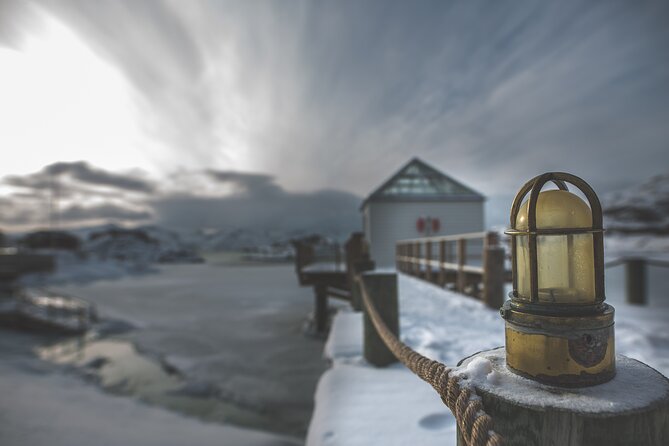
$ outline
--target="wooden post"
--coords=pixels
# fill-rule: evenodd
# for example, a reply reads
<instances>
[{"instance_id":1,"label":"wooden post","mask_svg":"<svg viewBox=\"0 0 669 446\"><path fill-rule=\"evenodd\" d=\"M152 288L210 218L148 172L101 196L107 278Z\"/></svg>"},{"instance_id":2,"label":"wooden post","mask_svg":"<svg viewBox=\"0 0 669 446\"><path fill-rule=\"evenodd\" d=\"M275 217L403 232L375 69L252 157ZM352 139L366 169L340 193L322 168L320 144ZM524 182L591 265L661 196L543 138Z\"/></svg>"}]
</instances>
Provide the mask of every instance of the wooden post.
<instances>
[{"instance_id":1,"label":"wooden post","mask_svg":"<svg viewBox=\"0 0 669 446\"><path fill-rule=\"evenodd\" d=\"M416 242L414 245L414 249L415 249L414 255L416 263L414 263L414 266L416 274L413 274L417 277L420 277L423 271L420 264L421 258L422 260L420 249L420 242Z\"/></svg>"},{"instance_id":2,"label":"wooden post","mask_svg":"<svg viewBox=\"0 0 669 446\"><path fill-rule=\"evenodd\" d=\"M440 262L439 270L439 274L438 281L439 285L443 287L446 282L446 271L443 264L446 260L446 241L442 239L439 243L439 264Z\"/></svg>"},{"instance_id":3,"label":"wooden post","mask_svg":"<svg viewBox=\"0 0 669 446\"><path fill-rule=\"evenodd\" d=\"M397 286L397 273L366 272L361 275L362 283L370 300L391 332L399 337L399 316ZM385 344L378 334L368 314L367 308L365 308L364 317L364 357L371 364L378 367L383 367L398 361Z\"/></svg>"},{"instance_id":4,"label":"wooden post","mask_svg":"<svg viewBox=\"0 0 669 446\"><path fill-rule=\"evenodd\" d=\"M305 280L301 270L306 266L314 262L315 256L314 249L312 245L305 243L301 241L295 241L293 245L295 249L295 269L300 285L305 284Z\"/></svg>"},{"instance_id":5,"label":"wooden post","mask_svg":"<svg viewBox=\"0 0 669 446\"><path fill-rule=\"evenodd\" d=\"M499 234L496 232L490 231L486 233L484 248L499 246Z\"/></svg>"},{"instance_id":6,"label":"wooden post","mask_svg":"<svg viewBox=\"0 0 669 446\"><path fill-rule=\"evenodd\" d=\"M457 245L458 267L456 283L456 290L461 293L464 293L467 284L467 280L466 274L463 269L466 262L466 247L467 239L457 239Z\"/></svg>"},{"instance_id":7,"label":"wooden post","mask_svg":"<svg viewBox=\"0 0 669 446\"><path fill-rule=\"evenodd\" d=\"M627 258L625 261L626 283L626 300L628 304L644 305L647 303L646 282L646 260L642 258Z\"/></svg>"},{"instance_id":8,"label":"wooden post","mask_svg":"<svg viewBox=\"0 0 669 446\"><path fill-rule=\"evenodd\" d=\"M397 270L401 272L402 270L402 266L401 262L399 258L402 254L401 253L402 248L400 244L396 242L395 247L395 266Z\"/></svg>"},{"instance_id":9,"label":"wooden post","mask_svg":"<svg viewBox=\"0 0 669 446\"><path fill-rule=\"evenodd\" d=\"M499 309L504 302L505 268L504 264L505 260L505 252L502 246L498 246L499 238L497 232L488 232L485 240L483 258L484 275L483 280L483 300L486 305L492 308Z\"/></svg>"},{"instance_id":10,"label":"wooden post","mask_svg":"<svg viewBox=\"0 0 669 446\"><path fill-rule=\"evenodd\" d=\"M335 267L336 271L340 271L341 257L340 246L338 242L335 242L334 247L334 255Z\"/></svg>"},{"instance_id":11,"label":"wooden post","mask_svg":"<svg viewBox=\"0 0 669 446\"><path fill-rule=\"evenodd\" d=\"M664 446L669 444L669 380L650 367L638 361L621 355L617 356L616 375L611 381L596 386L581 388L569 388L540 385L514 374L508 370L504 360L505 352L503 348L478 353L464 360L455 373L466 370L467 365L476 357L490 361L495 380L484 374L467 376L469 384L475 387L487 414L492 417L494 430L504 437L504 446L628 446ZM465 445L459 430L456 444Z\"/></svg>"},{"instance_id":12,"label":"wooden post","mask_svg":"<svg viewBox=\"0 0 669 446\"><path fill-rule=\"evenodd\" d=\"M314 285L315 298L314 315L315 329L317 333L325 333L327 328L328 311L327 292L327 285L321 282Z\"/></svg>"},{"instance_id":13,"label":"wooden post","mask_svg":"<svg viewBox=\"0 0 669 446\"><path fill-rule=\"evenodd\" d=\"M368 256L366 243L364 239L364 234L361 232L353 232L346 242L344 247L345 251L345 258L347 277L347 284L350 291L354 287L355 276L353 269L353 265L360 260L366 255Z\"/></svg>"},{"instance_id":14,"label":"wooden post","mask_svg":"<svg viewBox=\"0 0 669 446\"><path fill-rule=\"evenodd\" d=\"M408 257L406 268L406 273L410 276L413 272L413 263L411 263L413 256L413 246L411 243L407 243L405 248L407 253L407 259Z\"/></svg>"},{"instance_id":15,"label":"wooden post","mask_svg":"<svg viewBox=\"0 0 669 446\"><path fill-rule=\"evenodd\" d=\"M432 242L428 239L425 243L425 252L426 268L425 277L428 282L432 282L432 267L430 261L431 263L432 257Z\"/></svg>"},{"instance_id":16,"label":"wooden post","mask_svg":"<svg viewBox=\"0 0 669 446\"><path fill-rule=\"evenodd\" d=\"M354 263L353 268L354 280L351 289L351 305L355 311L362 311L362 302L360 276L363 272L375 270L375 262L371 260L367 259L363 259L358 261Z\"/></svg>"},{"instance_id":17,"label":"wooden post","mask_svg":"<svg viewBox=\"0 0 669 446\"><path fill-rule=\"evenodd\" d=\"M489 307L499 309L504 302L505 269L504 265L505 257L505 252L503 247L497 246L486 247L484 254L484 266L483 289L483 301Z\"/></svg>"}]
</instances>

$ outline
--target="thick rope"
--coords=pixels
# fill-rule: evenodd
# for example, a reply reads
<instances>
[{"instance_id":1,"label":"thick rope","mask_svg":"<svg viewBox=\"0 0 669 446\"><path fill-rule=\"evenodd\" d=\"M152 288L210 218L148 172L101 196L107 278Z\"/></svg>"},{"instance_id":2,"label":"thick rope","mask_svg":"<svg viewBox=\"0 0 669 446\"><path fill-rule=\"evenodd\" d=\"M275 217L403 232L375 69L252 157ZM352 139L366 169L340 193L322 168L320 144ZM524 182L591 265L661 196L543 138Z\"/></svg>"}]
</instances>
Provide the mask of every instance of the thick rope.
<instances>
[{"instance_id":1,"label":"thick rope","mask_svg":"<svg viewBox=\"0 0 669 446\"><path fill-rule=\"evenodd\" d=\"M449 408L455 417L458 428L467 446L503 446L503 438L493 430L493 419L484 412L482 401L472 389L461 387L459 383L460 378L451 374L452 369L441 363L421 355L399 340L388 328L369 298L365 287L361 282L360 286L362 297L369 316L380 337L395 357L420 378L430 384L437 391L445 405Z\"/></svg>"}]
</instances>

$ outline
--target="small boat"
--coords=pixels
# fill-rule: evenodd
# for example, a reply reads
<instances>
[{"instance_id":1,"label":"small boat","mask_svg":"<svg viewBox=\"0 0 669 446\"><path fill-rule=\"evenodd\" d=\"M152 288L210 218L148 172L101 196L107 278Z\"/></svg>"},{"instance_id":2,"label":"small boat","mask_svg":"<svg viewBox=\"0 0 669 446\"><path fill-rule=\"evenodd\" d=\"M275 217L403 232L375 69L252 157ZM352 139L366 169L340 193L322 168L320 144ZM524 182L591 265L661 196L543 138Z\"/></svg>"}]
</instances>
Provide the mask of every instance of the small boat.
<instances>
[{"instance_id":1,"label":"small boat","mask_svg":"<svg viewBox=\"0 0 669 446\"><path fill-rule=\"evenodd\" d=\"M80 299L42 289L28 289L19 291L9 298L5 298L0 306L0 320L16 328L63 334L81 334L86 332L97 319L95 305Z\"/></svg>"}]
</instances>

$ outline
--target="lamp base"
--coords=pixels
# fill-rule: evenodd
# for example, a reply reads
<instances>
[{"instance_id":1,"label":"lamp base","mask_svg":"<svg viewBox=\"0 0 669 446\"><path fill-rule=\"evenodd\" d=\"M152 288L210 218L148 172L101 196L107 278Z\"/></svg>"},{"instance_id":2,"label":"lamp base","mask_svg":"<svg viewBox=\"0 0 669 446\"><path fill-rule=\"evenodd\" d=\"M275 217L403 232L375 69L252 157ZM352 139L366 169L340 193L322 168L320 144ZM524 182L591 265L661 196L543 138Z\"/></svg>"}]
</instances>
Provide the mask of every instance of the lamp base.
<instances>
[{"instance_id":1,"label":"lamp base","mask_svg":"<svg viewBox=\"0 0 669 446\"><path fill-rule=\"evenodd\" d=\"M603 383L615 377L614 308L604 303L601 313L575 316L560 316L539 314L512 308L508 300L501 309L506 321L505 329L506 343L506 361L508 369L520 375L546 384L570 387L584 387Z\"/></svg>"}]
</instances>

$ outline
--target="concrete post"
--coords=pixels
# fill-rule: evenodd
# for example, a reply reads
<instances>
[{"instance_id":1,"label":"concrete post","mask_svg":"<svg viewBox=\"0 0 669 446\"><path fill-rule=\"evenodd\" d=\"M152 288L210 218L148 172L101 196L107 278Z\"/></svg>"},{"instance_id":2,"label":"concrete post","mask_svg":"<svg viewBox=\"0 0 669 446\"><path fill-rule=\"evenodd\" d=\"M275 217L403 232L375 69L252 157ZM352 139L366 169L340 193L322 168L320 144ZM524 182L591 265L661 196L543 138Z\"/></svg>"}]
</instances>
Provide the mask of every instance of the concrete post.
<instances>
[{"instance_id":1,"label":"concrete post","mask_svg":"<svg viewBox=\"0 0 669 446\"><path fill-rule=\"evenodd\" d=\"M397 285L397 273L366 272L361 275L362 283L370 300L391 332L399 337L399 315ZM365 307L364 320L364 357L371 364L378 367L383 367L398 361L385 344L378 334Z\"/></svg>"},{"instance_id":2,"label":"concrete post","mask_svg":"<svg viewBox=\"0 0 669 446\"><path fill-rule=\"evenodd\" d=\"M646 260L642 258L629 258L625 260L626 286L626 301L630 304L644 305L647 303L646 282Z\"/></svg>"}]
</instances>

